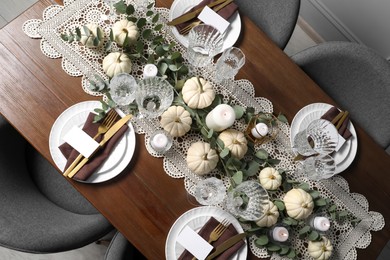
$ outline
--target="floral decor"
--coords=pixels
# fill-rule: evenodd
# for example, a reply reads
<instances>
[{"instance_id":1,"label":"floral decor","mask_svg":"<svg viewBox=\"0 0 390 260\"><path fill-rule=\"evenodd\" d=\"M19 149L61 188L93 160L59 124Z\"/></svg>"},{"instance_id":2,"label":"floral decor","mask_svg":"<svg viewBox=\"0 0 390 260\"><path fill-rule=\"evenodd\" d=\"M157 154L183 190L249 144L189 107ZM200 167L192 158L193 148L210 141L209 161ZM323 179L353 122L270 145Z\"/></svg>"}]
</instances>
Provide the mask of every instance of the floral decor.
<instances>
[{"instance_id":1,"label":"floral decor","mask_svg":"<svg viewBox=\"0 0 390 260\"><path fill-rule=\"evenodd\" d=\"M132 62L139 62L145 64L155 64L158 69L158 75L167 79L174 88L175 98L171 107L166 111L181 111L181 116L177 117L172 121L167 113L161 117L161 127L172 129L179 126L184 128L175 132L178 137L184 136L189 130L199 133L203 138L203 142L195 145L210 153L212 160L206 165L197 164L196 154L191 153L191 164L190 169L202 175L207 175L212 169L217 168L221 176L227 176L230 180L232 188L247 180L257 180L268 192L270 200L262 218L256 221L239 220L247 228L246 232L251 236L256 236L255 243L259 248L264 248L270 254L275 253L292 259L301 257L290 243L278 244L270 240L268 233L274 224L279 223L289 226L295 237L309 241L309 253L314 257L318 255L329 257L328 253L319 254L315 248L321 241L326 244L327 250L331 248L330 241L324 236L310 226L306 219L314 213L326 213L333 221L342 221L346 219L354 223L359 221L351 218L347 211L341 211L328 199L321 197L319 192L311 188L309 184L295 181L290 176L288 170L278 168L279 160L270 156L257 140L250 136L247 130L243 133L231 128L221 133L208 128L206 122L206 115L218 105L225 103L222 95L213 93L212 84L205 79L196 75L189 75L189 70L181 53L175 50L175 44L166 41L160 33L163 26L159 21L158 13L154 13L152 4L147 7L146 17L138 18L134 16L134 6L126 4L123 0L114 5L117 12L127 16L127 20L118 21L108 36L102 35L98 28L88 25L61 36L66 41L77 41L90 47L100 46L105 36L107 41L105 47L106 57L123 55ZM256 113L254 108L242 106L227 102L234 110L236 119L246 125L250 125L260 122L266 122L277 128L279 124L287 124L287 119L281 114L271 116L267 113ZM107 108L116 106L109 96L109 82L97 77L91 84L91 89L105 94L107 102L102 102L102 109L97 109L96 121L104 117ZM302 197L306 207L300 212L292 213L297 210L288 198L297 191ZM124 72L120 68L104 69L110 79L119 71ZM145 28L146 19L150 19L155 25L153 29ZM133 102L127 109L133 113L137 113L137 105ZM113 45L121 46L121 52L111 52ZM152 52L147 52L145 48L146 41L150 44ZM131 72L131 65L127 65L125 72ZM241 146L236 146L239 139ZM186 123L181 125L185 118Z\"/></svg>"}]
</instances>

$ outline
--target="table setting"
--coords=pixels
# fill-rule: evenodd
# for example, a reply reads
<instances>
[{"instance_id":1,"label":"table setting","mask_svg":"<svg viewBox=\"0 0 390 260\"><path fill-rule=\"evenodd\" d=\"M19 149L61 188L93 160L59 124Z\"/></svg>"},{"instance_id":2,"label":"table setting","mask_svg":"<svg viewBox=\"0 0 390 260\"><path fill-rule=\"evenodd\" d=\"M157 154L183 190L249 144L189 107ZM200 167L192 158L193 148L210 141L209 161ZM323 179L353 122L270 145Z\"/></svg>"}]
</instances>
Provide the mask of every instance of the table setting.
<instances>
[{"instance_id":1,"label":"table setting","mask_svg":"<svg viewBox=\"0 0 390 260\"><path fill-rule=\"evenodd\" d=\"M249 250L258 258L285 259L357 259L356 248L366 248L370 243L370 232L383 229L384 219L380 213L368 210L368 201L360 194L350 193L348 183L340 174L354 162L358 147L356 131L346 112L324 103L313 103L302 108L296 115L290 125L284 115L273 111L272 101L255 95L254 87L250 81L243 79L236 80L235 76L245 63L245 53L234 45L240 34L241 20L236 5L227 17L228 25L223 32L201 21L183 36L176 24L169 25L173 21L215 1L191 1L175 0L170 9L155 7L153 3L143 4L131 1L117 1L110 6L101 1L69 0L62 6L50 6L44 11L43 20L27 20L22 29L29 37L41 39L41 51L50 58L62 58L63 69L71 76L82 76L82 89L90 95L102 97L102 101L89 101L76 104L63 112L54 123L49 138L50 153L57 167L65 172L78 153L69 157L73 150L64 140L74 126L81 128L93 139L97 132L98 124L88 133L92 121L104 122L112 110L116 110L116 121L131 115L117 140L99 145L88 155L83 155L81 161L91 158L90 164L99 157L93 155L97 149L110 147L107 155L90 171L81 169L72 179L90 184L108 181L119 175L132 159L136 145L145 145L150 155L162 159L165 173L172 178L182 178L185 190L195 199L195 208L184 213L174 222L167 236L165 250L167 259L192 259L194 252L206 260L224 243L238 234L246 234L221 251L221 260L231 247L230 259L246 259ZM220 223L228 226L211 247L208 241L211 232ZM191 236L208 249L193 248L185 242ZM135 143L135 133L145 135L145 144ZM106 135L115 125L114 121L101 136L104 141ZM331 121L339 115L338 121Z\"/></svg>"}]
</instances>

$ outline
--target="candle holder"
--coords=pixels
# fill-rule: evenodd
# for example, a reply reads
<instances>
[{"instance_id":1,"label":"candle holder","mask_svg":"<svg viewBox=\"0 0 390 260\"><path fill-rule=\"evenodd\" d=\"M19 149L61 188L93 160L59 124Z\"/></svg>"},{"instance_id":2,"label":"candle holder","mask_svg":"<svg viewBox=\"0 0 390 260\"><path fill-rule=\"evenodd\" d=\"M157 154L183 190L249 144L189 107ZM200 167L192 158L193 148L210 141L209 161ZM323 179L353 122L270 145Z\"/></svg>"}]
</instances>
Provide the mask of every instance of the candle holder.
<instances>
[{"instance_id":1,"label":"candle holder","mask_svg":"<svg viewBox=\"0 0 390 260\"><path fill-rule=\"evenodd\" d=\"M255 144L261 145L274 140L279 132L279 122L277 118L271 113L260 113L255 115L251 118L245 131L246 136Z\"/></svg>"},{"instance_id":2,"label":"candle holder","mask_svg":"<svg viewBox=\"0 0 390 260\"><path fill-rule=\"evenodd\" d=\"M289 226L282 223L277 223L269 229L268 234L267 234L269 239L273 244L282 245L286 245L290 244L291 230Z\"/></svg>"},{"instance_id":3,"label":"candle holder","mask_svg":"<svg viewBox=\"0 0 390 260\"><path fill-rule=\"evenodd\" d=\"M157 130L151 135L150 140L150 145L151 147L154 151L159 153L162 154L166 153L171 147L172 145L172 138L166 131L162 130Z\"/></svg>"},{"instance_id":4,"label":"candle holder","mask_svg":"<svg viewBox=\"0 0 390 260\"><path fill-rule=\"evenodd\" d=\"M324 234L328 232L331 226L331 222L329 217L327 214L323 213L316 213L318 214L313 214L307 219L307 223L310 227L316 231L321 234Z\"/></svg>"}]
</instances>

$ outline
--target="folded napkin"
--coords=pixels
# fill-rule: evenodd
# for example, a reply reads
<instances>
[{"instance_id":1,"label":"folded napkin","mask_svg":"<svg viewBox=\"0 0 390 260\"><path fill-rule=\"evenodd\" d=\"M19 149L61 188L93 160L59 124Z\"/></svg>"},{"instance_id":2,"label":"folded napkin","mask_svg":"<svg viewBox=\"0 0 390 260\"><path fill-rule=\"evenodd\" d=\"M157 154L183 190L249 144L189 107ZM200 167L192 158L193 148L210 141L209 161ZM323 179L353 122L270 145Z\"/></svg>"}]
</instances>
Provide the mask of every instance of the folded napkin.
<instances>
[{"instance_id":1,"label":"folded napkin","mask_svg":"<svg viewBox=\"0 0 390 260\"><path fill-rule=\"evenodd\" d=\"M232 2L217 12L218 14L226 20L227 20L237 11L238 7L234 2ZM199 4L192 8L187 12L182 15L194 11L207 5L217 0L203 0L203 1L199 3ZM197 20L197 17L194 18L184 23L183 23L175 25L178 31L185 27L191 23Z\"/></svg>"},{"instance_id":2,"label":"folded napkin","mask_svg":"<svg viewBox=\"0 0 390 260\"><path fill-rule=\"evenodd\" d=\"M352 135L348 128L349 120L349 115L348 115L343 122L338 130L339 134L346 140L352 136ZM339 109L335 107L331 107L321 118L321 119L325 119L329 121L331 121L340 113ZM335 122L335 124L336 126L338 122Z\"/></svg>"},{"instance_id":3,"label":"folded napkin","mask_svg":"<svg viewBox=\"0 0 390 260\"><path fill-rule=\"evenodd\" d=\"M201 229L198 233L201 237L202 237L207 241L208 241L210 234L215 227L220 223L215 218L211 217ZM227 229L221 236L217 241L211 243L214 247L215 248L219 245L221 244L228 239L232 237L238 233L232 224L230 224ZM228 259L240 249L245 243L243 240L241 240L216 258L214 259L218 259L223 260ZM191 260L193 258L192 254L186 250L180 255L179 260L185 260L189 259Z\"/></svg>"},{"instance_id":4,"label":"folded napkin","mask_svg":"<svg viewBox=\"0 0 390 260\"><path fill-rule=\"evenodd\" d=\"M117 142L118 142L128 129L128 125L126 123L105 145L105 146L98 151L73 177L73 179L80 180L85 180L89 178L107 158ZM65 169L66 170L79 154L76 150L67 143L64 143L58 147L62 153L67 160L66 164ZM95 113L90 113L87 118L82 130L92 137L96 136L100 123L93 123ZM103 135L101 135L95 140L98 142L102 141Z\"/></svg>"}]
</instances>

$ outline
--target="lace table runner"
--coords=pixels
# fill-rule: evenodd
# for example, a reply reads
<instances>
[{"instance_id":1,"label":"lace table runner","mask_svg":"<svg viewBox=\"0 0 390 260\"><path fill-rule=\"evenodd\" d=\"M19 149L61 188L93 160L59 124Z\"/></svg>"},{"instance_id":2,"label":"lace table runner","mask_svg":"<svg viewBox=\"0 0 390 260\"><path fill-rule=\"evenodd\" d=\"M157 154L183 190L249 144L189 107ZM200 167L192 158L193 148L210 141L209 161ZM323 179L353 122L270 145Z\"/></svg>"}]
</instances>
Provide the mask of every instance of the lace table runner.
<instances>
[{"instance_id":1,"label":"lace table runner","mask_svg":"<svg viewBox=\"0 0 390 260\"><path fill-rule=\"evenodd\" d=\"M69 43L62 40L60 35L89 23L99 24L107 36L114 22L101 21L101 16L109 12L109 6L100 0L64 0L64 6L58 5L49 6L43 11L43 20L35 19L26 21L23 26L23 30L29 37L41 39L41 51L50 58L62 58L62 69L71 76L82 76L82 89L90 95L98 96L102 93L90 91L88 77L97 74L103 78L108 79L102 69L102 61L106 54L103 48L91 49L78 44L77 42ZM290 130L288 124L281 124L281 130L276 140L261 146L273 157L282 160L277 168L289 169L291 178L309 183L311 187L319 191L323 197L329 198L336 204L339 209L350 211L354 217L363 220L354 228L349 222L341 224L332 222L332 229L327 236L331 239L335 252L333 258L338 259L357 259L356 248L366 248L371 242L371 236L370 231L378 231L384 227L384 218L380 213L369 211L368 202L363 195L349 192L349 186L343 177L336 176L331 179L315 182L308 181L297 169L297 165L293 161L289 141ZM163 166L166 173L173 178L184 178L185 188L189 194L194 194L194 185L201 179L188 169L185 161L186 153L191 143L201 140L201 136L195 132L187 133L184 138L175 138L172 149L167 153L163 155L157 153L152 150L149 143L149 136L156 130L161 128L158 120L147 120L137 119L133 121L137 133L145 134L145 145L152 156L163 158ZM228 87L217 84L213 80L214 64L206 68L200 69L189 66L190 75L199 75L210 80L217 93L222 94L225 100L246 107L254 107L257 112L273 112L272 102L264 98L256 97L252 83L247 80L236 80ZM304 241L293 237L292 243L301 259L310 259ZM256 247L254 243L256 237L250 237L250 250L258 257L263 258L269 257L266 251ZM133 70L131 74L139 80L142 76L143 66L142 62L133 62ZM164 8L154 8L160 15L160 22L164 23L168 20L169 10ZM163 28L162 32L168 42L177 42L168 28ZM233 128L243 132L246 126L243 121L236 121ZM176 49L185 55L186 49L178 43ZM145 16L144 12L138 10L135 15L139 17ZM274 253L270 259L285 259ZM219 175L219 171L215 170L210 175ZM227 187L230 183L225 177L224 181ZM150 21L145 25L152 28ZM117 19L125 18L118 15Z\"/></svg>"}]
</instances>

